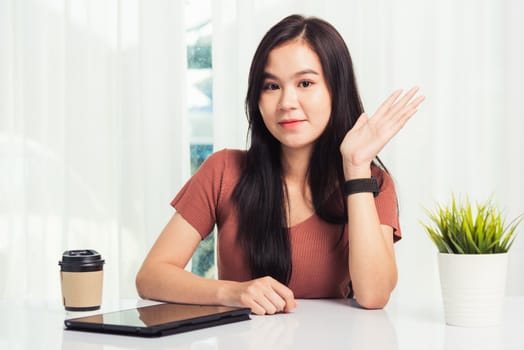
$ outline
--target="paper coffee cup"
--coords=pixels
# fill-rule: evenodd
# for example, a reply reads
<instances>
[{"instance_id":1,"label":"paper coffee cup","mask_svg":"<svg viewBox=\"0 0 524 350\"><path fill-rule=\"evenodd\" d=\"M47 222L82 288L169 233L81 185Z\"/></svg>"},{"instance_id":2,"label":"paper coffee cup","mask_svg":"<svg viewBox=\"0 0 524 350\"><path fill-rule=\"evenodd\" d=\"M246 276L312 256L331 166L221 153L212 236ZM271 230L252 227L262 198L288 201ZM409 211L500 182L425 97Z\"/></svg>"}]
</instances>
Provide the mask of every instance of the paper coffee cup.
<instances>
[{"instance_id":1,"label":"paper coffee cup","mask_svg":"<svg viewBox=\"0 0 524 350\"><path fill-rule=\"evenodd\" d=\"M101 255L95 250L88 249L86 250L71 250L63 252L62 259L59 263L61 267L60 276L61 274L61 285L63 301L66 310L71 311L87 311L99 309L101 305L103 284L103 266L105 261L101 259Z\"/></svg>"}]
</instances>

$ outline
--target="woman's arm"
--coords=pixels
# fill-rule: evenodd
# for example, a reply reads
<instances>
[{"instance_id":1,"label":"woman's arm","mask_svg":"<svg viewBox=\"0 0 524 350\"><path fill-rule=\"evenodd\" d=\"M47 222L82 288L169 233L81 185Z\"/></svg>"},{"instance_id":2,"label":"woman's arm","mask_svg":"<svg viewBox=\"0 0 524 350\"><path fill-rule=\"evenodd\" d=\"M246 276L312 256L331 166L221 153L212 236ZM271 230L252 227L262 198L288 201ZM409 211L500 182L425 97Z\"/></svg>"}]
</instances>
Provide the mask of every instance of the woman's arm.
<instances>
[{"instance_id":1,"label":"woman's arm","mask_svg":"<svg viewBox=\"0 0 524 350\"><path fill-rule=\"evenodd\" d=\"M136 277L136 285L139 295L143 298L174 302L239 306L250 307L253 313L260 314L272 314L280 311L289 312L296 306L293 294L288 288L272 278L267 277L245 282L238 282L208 279L195 275L184 269L202 239L200 235L180 214L175 213L164 229L151 249Z\"/></svg>"},{"instance_id":2,"label":"woman's arm","mask_svg":"<svg viewBox=\"0 0 524 350\"><path fill-rule=\"evenodd\" d=\"M349 260L349 271L352 281L353 290L358 303L366 308L381 308L385 306L397 281L397 269L393 246L393 228L380 224L374 198L372 193L357 193L347 196L348 222ZM371 163L378 153L385 145L405 124L416 111L420 103L425 99L422 95L415 98L418 88L413 88L401 97L402 90L396 91L383 103L371 119L365 114L361 115L353 127L347 134L340 147L343 163L345 180L364 178L371 178Z\"/></svg>"},{"instance_id":3,"label":"woman's arm","mask_svg":"<svg viewBox=\"0 0 524 350\"><path fill-rule=\"evenodd\" d=\"M347 202L348 206L348 219L349 267L353 290L356 299L360 305L366 308L381 308L386 305L397 281L397 269L393 246L393 229L389 226L380 224L372 193L359 193L348 196Z\"/></svg>"}]
</instances>

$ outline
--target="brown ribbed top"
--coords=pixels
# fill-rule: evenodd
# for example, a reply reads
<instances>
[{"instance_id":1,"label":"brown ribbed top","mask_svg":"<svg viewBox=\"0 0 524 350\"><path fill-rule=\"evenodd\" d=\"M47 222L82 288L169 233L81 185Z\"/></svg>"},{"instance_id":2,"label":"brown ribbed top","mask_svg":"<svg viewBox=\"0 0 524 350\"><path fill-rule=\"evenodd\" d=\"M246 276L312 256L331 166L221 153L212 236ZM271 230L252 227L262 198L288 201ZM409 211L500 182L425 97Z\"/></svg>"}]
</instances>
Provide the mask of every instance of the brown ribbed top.
<instances>
[{"instance_id":1,"label":"brown ribbed top","mask_svg":"<svg viewBox=\"0 0 524 350\"><path fill-rule=\"evenodd\" d=\"M218 275L220 279L242 281L251 279L247 260L236 240L237 228L237 212L231 197L241 173L241 166L245 157L245 151L235 150L222 150L211 155L183 187L174 199L171 204L200 234L204 238L211 233L216 223L217 226L217 253ZM289 286L293 291L296 298L335 298L346 297L349 291L348 245L347 226L327 223L314 214L310 218L289 228L291 242L293 271ZM401 238L399 223L396 196L392 180L387 173L382 173L383 181L380 194L374 199L381 224L393 227L395 241ZM375 171L380 171L377 167Z\"/></svg>"}]
</instances>

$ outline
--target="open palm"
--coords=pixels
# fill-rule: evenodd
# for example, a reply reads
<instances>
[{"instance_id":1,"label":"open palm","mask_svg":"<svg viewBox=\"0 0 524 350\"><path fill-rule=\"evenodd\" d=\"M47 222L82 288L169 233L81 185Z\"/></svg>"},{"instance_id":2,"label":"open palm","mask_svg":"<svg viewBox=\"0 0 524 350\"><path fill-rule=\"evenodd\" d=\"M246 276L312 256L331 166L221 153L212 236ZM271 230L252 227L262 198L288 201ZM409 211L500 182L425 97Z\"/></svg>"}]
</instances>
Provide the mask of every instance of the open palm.
<instances>
[{"instance_id":1,"label":"open palm","mask_svg":"<svg viewBox=\"0 0 524 350\"><path fill-rule=\"evenodd\" d=\"M418 107L425 97L420 95L415 97L418 91L418 87L414 87L402 96L402 90L398 90L391 94L382 104L371 118L365 113L360 116L354 126L347 133L340 147L340 150L345 164L354 167L367 167L388 142L396 135L405 124L416 112Z\"/></svg>"}]
</instances>

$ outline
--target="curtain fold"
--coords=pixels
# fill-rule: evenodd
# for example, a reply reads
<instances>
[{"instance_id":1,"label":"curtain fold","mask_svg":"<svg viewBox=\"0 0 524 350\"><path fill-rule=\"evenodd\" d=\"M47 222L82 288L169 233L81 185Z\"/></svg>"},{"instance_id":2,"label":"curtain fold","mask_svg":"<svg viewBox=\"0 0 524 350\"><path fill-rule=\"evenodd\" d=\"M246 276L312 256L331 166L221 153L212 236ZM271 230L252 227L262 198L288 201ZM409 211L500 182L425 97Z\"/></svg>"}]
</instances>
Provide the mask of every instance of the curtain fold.
<instances>
[{"instance_id":1,"label":"curtain fold","mask_svg":"<svg viewBox=\"0 0 524 350\"><path fill-rule=\"evenodd\" d=\"M187 135L185 85L186 61L184 31L184 3L166 0L144 1L13 1L1 0L1 27L0 153L1 184L0 215L0 298L60 298L58 261L64 249L97 249L106 260L104 295L106 301L135 296L134 276L151 244L173 212L168 203L189 174L189 143Z\"/></svg>"}]
</instances>

